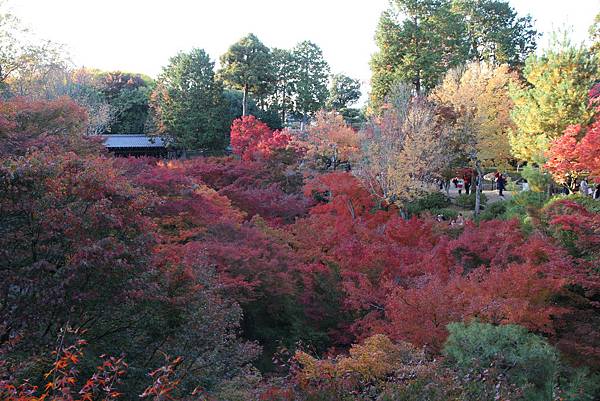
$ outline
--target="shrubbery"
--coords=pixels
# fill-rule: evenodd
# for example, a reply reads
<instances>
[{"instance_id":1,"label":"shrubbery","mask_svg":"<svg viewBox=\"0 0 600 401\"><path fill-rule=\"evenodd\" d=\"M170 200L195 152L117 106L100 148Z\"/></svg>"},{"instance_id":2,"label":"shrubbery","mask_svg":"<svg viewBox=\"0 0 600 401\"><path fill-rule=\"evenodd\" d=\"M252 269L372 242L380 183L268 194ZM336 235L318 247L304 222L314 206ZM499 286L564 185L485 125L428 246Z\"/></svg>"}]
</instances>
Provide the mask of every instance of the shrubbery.
<instances>
[{"instance_id":1,"label":"shrubbery","mask_svg":"<svg viewBox=\"0 0 600 401\"><path fill-rule=\"evenodd\" d=\"M430 211L433 215L435 210L444 209L450 204L450 201L446 195L440 192L432 192L411 202L407 205L406 209L410 215L418 215L425 211Z\"/></svg>"},{"instance_id":2,"label":"shrubbery","mask_svg":"<svg viewBox=\"0 0 600 401\"><path fill-rule=\"evenodd\" d=\"M503 217L507 210L507 202L503 201L499 201L491 204L480 214L480 220L491 220L498 219Z\"/></svg>"},{"instance_id":3,"label":"shrubbery","mask_svg":"<svg viewBox=\"0 0 600 401\"><path fill-rule=\"evenodd\" d=\"M468 209L474 209L476 201L476 192L472 192L469 194L462 194L458 196L455 200L456 205ZM483 208L487 202L487 196L483 193L481 193L480 201Z\"/></svg>"},{"instance_id":4,"label":"shrubbery","mask_svg":"<svg viewBox=\"0 0 600 401\"><path fill-rule=\"evenodd\" d=\"M501 399L507 399L512 395L519 395L526 400L551 400L556 381L559 365L557 352L541 337L528 333L525 328L514 325L496 326L475 322L470 324L454 323L448 325L449 336L444 348L444 352L450 365L457 369L461 376L468 399L497 399L497 393L502 394Z\"/></svg>"}]
</instances>

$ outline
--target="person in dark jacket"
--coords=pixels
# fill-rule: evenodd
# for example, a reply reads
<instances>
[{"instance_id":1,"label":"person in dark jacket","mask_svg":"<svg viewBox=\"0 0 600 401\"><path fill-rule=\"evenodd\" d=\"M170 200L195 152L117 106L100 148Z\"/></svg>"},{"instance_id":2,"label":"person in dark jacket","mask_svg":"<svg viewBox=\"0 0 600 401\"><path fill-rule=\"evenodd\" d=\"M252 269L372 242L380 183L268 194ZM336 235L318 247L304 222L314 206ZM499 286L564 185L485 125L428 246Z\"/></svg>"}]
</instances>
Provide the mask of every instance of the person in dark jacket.
<instances>
[{"instance_id":1,"label":"person in dark jacket","mask_svg":"<svg viewBox=\"0 0 600 401\"><path fill-rule=\"evenodd\" d=\"M498 174L498 176L496 180L497 186L499 192L499 196L504 198L503 191L505 190L506 180L502 174Z\"/></svg>"}]
</instances>

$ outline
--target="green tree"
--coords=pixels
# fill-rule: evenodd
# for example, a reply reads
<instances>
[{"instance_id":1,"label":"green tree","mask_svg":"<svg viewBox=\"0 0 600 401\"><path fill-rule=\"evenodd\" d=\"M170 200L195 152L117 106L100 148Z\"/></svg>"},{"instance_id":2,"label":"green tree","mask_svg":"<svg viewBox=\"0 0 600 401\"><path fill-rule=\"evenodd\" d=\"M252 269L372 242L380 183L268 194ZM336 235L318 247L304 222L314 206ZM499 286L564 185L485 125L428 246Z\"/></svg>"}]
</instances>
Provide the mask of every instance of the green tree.
<instances>
[{"instance_id":1,"label":"green tree","mask_svg":"<svg viewBox=\"0 0 600 401\"><path fill-rule=\"evenodd\" d=\"M497 65L506 64L513 68L522 66L528 55L536 49L537 32L533 27L531 16L518 17L516 12L507 1L491 0L454 0L454 10L462 15L466 30L467 44L469 48L469 60L474 61L486 61Z\"/></svg>"},{"instance_id":2,"label":"green tree","mask_svg":"<svg viewBox=\"0 0 600 401\"><path fill-rule=\"evenodd\" d=\"M102 74L99 89L110 106L114 114L114 120L108 130L113 133L126 134L138 134L144 132L146 123L149 113L149 98L152 91L153 82L149 77L145 77L139 74L134 74L117 71Z\"/></svg>"},{"instance_id":3,"label":"green tree","mask_svg":"<svg viewBox=\"0 0 600 401\"><path fill-rule=\"evenodd\" d=\"M327 108L331 110L335 110L339 111L348 107L360 99L361 94L360 87L361 87L360 80L354 79L343 74L334 74L331 78L329 92L329 96L327 100Z\"/></svg>"},{"instance_id":4,"label":"green tree","mask_svg":"<svg viewBox=\"0 0 600 401\"><path fill-rule=\"evenodd\" d=\"M272 59L274 74L274 79L271 91L271 106L279 112L281 121L285 123L288 111L293 108L293 96L296 90L296 82L295 65L292 52L290 50L273 48L272 53Z\"/></svg>"},{"instance_id":5,"label":"green tree","mask_svg":"<svg viewBox=\"0 0 600 401\"><path fill-rule=\"evenodd\" d=\"M296 91L295 96L295 112L302 116L304 122L315 113L324 107L327 99L328 93L327 83L329 74L329 66L323 56L321 49L315 44L309 41L303 41L295 46L292 52L295 80Z\"/></svg>"},{"instance_id":6,"label":"green tree","mask_svg":"<svg viewBox=\"0 0 600 401\"><path fill-rule=\"evenodd\" d=\"M151 105L157 117L159 134L167 140L171 146L185 150L206 148L217 149L225 146L227 129L224 117L225 113L222 84L215 79L214 64L204 50L195 49L188 53L180 53L171 59L169 64L158 77L157 85L151 97Z\"/></svg>"},{"instance_id":7,"label":"green tree","mask_svg":"<svg viewBox=\"0 0 600 401\"><path fill-rule=\"evenodd\" d=\"M372 85L371 102L376 109L383 103L392 85L399 80L411 83L417 92L427 91L435 86L447 70L460 64L467 59L467 45L464 39L465 31L461 16L453 11L449 0L394 0L391 7L381 15L375 38L379 51L371 59Z\"/></svg>"},{"instance_id":8,"label":"green tree","mask_svg":"<svg viewBox=\"0 0 600 401\"><path fill-rule=\"evenodd\" d=\"M588 93L598 76L599 68L596 57L584 46L573 46L567 39L561 41L555 40L552 46L541 55L531 55L526 61L524 72L526 84L510 86L510 95L515 105L511 115L517 128L509 133L509 139L514 156L522 160L541 162L550 142L561 135L567 126L580 123L585 124L590 122L593 112L588 106Z\"/></svg>"},{"instance_id":9,"label":"green tree","mask_svg":"<svg viewBox=\"0 0 600 401\"><path fill-rule=\"evenodd\" d=\"M242 113L243 116L247 115L247 105L249 93L259 96L265 95L274 78L272 67L272 58L270 49L263 44L254 34L249 34L231 46L226 53L221 56L222 69L220 75L224 81L235 89L239 89L243 91Z\"/></svg>"},{"instance_id":10,"label":"green tree","mask_svg":"<svg viewBox=\"0 0 600 401\"><path fill-rule=\"evenodd\" d=\"M525 328L515 325L505 325L497 326L474 322L470 324L454 323L448 325L449 336L444 348L444 352L448 358L449 363L465 376L465 391L470 397L466 399L492 399L497 389L513 387L522 391L524 400L548 400L553 399L552 395L559 369L558 353L541 337L528 333ZM508 386L500 386L504 380Z\"/></svg>"},{"instance_id":11,"label":"green tree","mask_svg":"<svg viewBox=\"0 0 600 401\"><path fill-rule=\"evenodd\" d=\"M257 106L256 102L251 96L247 100L247 113L256 117L261 121L267 124L270 128L274 130L283 128L282 121L280 120L280 116L274 108L263 110ZM243 98L243 94L241 91L230 89L225 89L224 96L227 109L226 114L226 126L230 127L233 121L241 117L241 113Z\"/></svg>"}]
</instances>

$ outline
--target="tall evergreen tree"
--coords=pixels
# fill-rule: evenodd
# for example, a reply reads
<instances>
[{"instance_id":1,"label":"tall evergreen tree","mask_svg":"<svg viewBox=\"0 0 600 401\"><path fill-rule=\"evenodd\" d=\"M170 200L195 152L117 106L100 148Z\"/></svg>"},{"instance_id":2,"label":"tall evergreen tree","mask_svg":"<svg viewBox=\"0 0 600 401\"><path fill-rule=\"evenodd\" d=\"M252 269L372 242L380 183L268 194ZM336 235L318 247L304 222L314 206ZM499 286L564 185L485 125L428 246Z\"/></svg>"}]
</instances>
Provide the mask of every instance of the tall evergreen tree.
<instances>
[{"instance_id":1,"label":"tall evergreen tree","mask_svg":"<svg viewBox=\"0 0 600 401\"><path fill-rule=\"evenodd\" d=\"M223 67L220 73L223 80L233 88L243 90L242 116L247 114L247 106L249 93L259 96L265 95L274 78L273 74L271 54L270 49L266 46L253 34L249 34L231 46L225 54L221 56L220 60Z\"/></svg>"},{"instance_id":2,"label":"tall evergreen tree","mask_svg":"<svg viewBox=\"0 0 600 401\"><path fill-rule=\"evenodd\" d=\"M195 49L188 53L181 53L170 59L169 65L164 68L158 79L157 86L152 96L152 106L159 121L159 132L174 147L186 150L208 148L218 149L225 145L227 128L224 123L225 110L224 105L222 84L215 79L214 64L204 50Z\"/></svg>"},{"instance_id":3,"label":"tall evergreen tree","mask_svg":"<svg viewBox=\"0 0 600 401\"><path fill-rule=\"evenodd\" d=\"M468 56L471 61L486 61L496 65L507 64L512 68L522 67L528 55L536 50L536 39L538 34L534 27L530 16L518 17L516 12L508 2L500 0L455 0L453 9L463 17L469 51Z\"/></svg>"},{"instance_id":4,"label":"tall evergreen tree","mask_svg":"<svg viewBox=\"0 0 600 401\"><path fill-rule=\"evenodd\" d=\"M380 51L373 56L371 63L372 73L372 101L376 107L382 103L394 82L403 81L411 83L416 92L427 91L435 86L447 70L465 61L467 57L467 45L464 39L465 35L461 17L453 11L449 0L395 0L390 8L382 14L376 33L376 41Z\"/></svg>"},{"instance_id":5,"label":"tall evergreen tree","mask_svg":"<svg viewBox=\"0 0 600 401\"><path fill-rule=\"evenodd\" d=\"M291 50L274 48L272 51L272 59L274 74L274 78L270 99L271 106L279 113L281 121L285 124L287 114L293 107L293 98L296 88L296 81L295 64Z\"/></svg>"},{"instance_id":6,"label":"tall evergreen tree","mask_svg":"<svg viewBox=\"0 0 600 401\"><path fill-rule=\"evenodd\" d=\"M438 84L448 70L468 61L486 61L497 65L508 64L513 68L521 66L528 54L535 50L535 40L537 36L529 16L519 18L509 3L499 0L393 0L391 7L382 14L376 33L376 40L379 50L371 59L372 79L371 106L376 110L383 103L391 87L398 81L404 81L412 84L416 92L427 92Z\"/></svg>"},{"instance_id":7,"label":"tall evergreen tree","mask_svg":"<svg viewBox=\"0 0 600 401\"><path fill-rule=\"evenodd\" d=\"M309 41L303 41L294 47L292 51L294 70L296 91L295 98L295 112L302 116L303 121L324 107L328 94L328 90L327 86L329 73L329 66L323 56L321 49L315 44Z\"/></svg>"},{"instance_id":8,"label":"tall evergreen tree","mask_svg":"<svg viewBox=\"0 0 600 401\"><path fill-rule=\"evenodd\" d=\"M360 99L361 93L360 89L361 85L360 81L352 78L343 74L334 74L331 78L329 92L329 96L327 100L327 108L339 111L346 108Z\"/></svg>"}]
</instances>

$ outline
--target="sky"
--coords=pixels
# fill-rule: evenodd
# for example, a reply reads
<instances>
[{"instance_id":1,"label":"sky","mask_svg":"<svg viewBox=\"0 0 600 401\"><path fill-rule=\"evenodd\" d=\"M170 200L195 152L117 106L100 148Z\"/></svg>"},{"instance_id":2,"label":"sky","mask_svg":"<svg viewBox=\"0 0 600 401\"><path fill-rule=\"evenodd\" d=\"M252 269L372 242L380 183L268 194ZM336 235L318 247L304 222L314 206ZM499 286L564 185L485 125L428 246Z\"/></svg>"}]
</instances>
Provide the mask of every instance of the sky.
<instances>
[{"instance_id":1,"label":"sky","mask_svg":"<svg viewBox=\"0 0 600 401\"><path fill-rule=\"evenodd\" d=\"M389 3L385 0L146 0L8 0L9 5L13 12L40 37L65 44L75 65L108 70L119 70L142 73L155 77L176 53L196 47L203 48L216 62L232 43L249 33L254 33L269 47L290 48L302 40L311 40L321 47L333 73L343 73L362 80L364 91L368 89L370 56L376 51L374 35L379 16ZM536 27L544 36L558 28L573 27L571 37L576 43L585 40L588 28L600 9L600 0L509 0L520 15L529 14L534 18ZM543 46L546 41L543 37L539 42Z\"/></svg>"}]
</instances>

